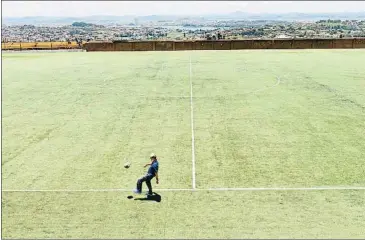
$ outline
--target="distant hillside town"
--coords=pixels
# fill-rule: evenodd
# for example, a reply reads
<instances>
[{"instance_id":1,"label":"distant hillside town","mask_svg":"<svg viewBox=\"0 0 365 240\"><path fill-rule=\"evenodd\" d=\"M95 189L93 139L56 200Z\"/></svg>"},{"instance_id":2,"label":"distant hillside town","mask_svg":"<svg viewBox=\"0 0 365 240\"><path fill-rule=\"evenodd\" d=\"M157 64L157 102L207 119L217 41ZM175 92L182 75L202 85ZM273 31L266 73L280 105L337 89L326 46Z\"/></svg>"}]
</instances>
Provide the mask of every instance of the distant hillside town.
<instances>
[{"instance_id":1,"label":"distant hillside town","mask_svg":"<svg viewBox=\"0 0 365 240\"><path fill-rule=\"evenodd\" d=\"M253 21L225 20L218 21L200 22L198 20L181 22L163 21L140 24L135 19L135 22L121 25L119 24L107 25L95 24L84 22L75 22L69 25L52 26L18 25L2 25L2 42L59 42L76 41L80 42L99 41L130 40L189 40L248 39L277 38L336 38L359 37L365 37L365 20L319 20L314 22L306 21L297 21L293 22L283 21L273 21L257 20Z\"/></svg>"}]
</instances>

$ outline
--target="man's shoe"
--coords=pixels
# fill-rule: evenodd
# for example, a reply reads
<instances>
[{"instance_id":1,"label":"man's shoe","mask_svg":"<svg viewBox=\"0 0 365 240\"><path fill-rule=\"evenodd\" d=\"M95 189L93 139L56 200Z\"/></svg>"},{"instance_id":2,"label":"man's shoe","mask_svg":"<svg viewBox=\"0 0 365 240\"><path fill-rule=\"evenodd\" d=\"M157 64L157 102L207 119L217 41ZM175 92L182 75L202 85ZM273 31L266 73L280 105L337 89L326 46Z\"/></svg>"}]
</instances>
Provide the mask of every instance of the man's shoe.
<instances>
[{"instance_id":1,"label":"man's shoe","mask_svg":"<svg viewBox=\"0 0 365 240\"><path fill-rule=\"evenodd\" d=\"M133 192L137 194L141 194L141 191L137 190L139 189L134 189Z\"/></svg>"},{"instance_id":2,"label":"man's shoe","mask_svg":"<svg viewBox=\"0 0 365 240\"><path fill-rule=\"evenodd\" d=\"M149 193L149 192L145 195L148 197L154 196L153 195L153 193Z\"/></svg>"}]
</instances>

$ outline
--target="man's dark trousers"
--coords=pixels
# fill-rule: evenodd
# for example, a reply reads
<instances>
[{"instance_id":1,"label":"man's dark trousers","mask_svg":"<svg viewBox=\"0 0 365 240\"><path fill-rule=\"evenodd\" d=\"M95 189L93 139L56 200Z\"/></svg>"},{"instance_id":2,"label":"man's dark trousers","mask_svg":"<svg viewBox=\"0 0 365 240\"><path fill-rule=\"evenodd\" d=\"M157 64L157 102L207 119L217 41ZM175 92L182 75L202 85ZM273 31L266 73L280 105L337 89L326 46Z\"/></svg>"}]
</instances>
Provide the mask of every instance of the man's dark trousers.
<instances>
[{"instance_id":1,"label":"man's dark trousers","mask_svg":"<svg viewBox=\"0 0 365 240\"><path fill-rule=\"evenodd\" d=\"M154 176L152 174L148 174L144 176L139 179L138 178L137 185L137 190L140 192L142 192L142 183L145 182L146 182L146 184L149 190L149 194L152 194L152 191L151 180Z\"/></svg>"}]
</instances>

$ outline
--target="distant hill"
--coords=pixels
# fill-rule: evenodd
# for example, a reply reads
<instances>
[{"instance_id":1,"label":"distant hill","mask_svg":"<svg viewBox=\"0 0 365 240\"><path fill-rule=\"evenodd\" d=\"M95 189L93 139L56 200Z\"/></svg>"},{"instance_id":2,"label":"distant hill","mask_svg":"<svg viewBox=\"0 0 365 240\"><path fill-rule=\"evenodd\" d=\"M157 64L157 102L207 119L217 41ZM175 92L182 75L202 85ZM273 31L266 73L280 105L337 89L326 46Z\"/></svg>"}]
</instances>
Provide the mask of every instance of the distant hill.
<instances>
[{"instance_id":1,"label":"distant hill","mask_svg":"<svg viewBox=\"0 0 365 240\"><path fill-rule=\"evenodd\" d=\"M220 16L223 18L241 19L262 20L273 20L296 21L315 21L323 19L329 19L350 20L360 20L365 19L365 12L358 12L326 13L287 13L283 14L275 13L269 13L257 14L247 13L238 11L233 13Z\"/></svg>"},{"instance_id":2,"label":"distant hill","mask_svg":"<svg viewBox=\"0 0 365 240\"><path fill-rule=\"evenodd\" d=\"M127 16L120 17L116 16L92 16L77 18L79 17L48 17L41 16L37 17L3 17L2 23L8 25L25 25L23 24L32 25L70 25L75 22L87 22L93 24L98 24L119 23L121 19L126 19L128 22L133 21L134 17L130 18Z\"/></svg>"},{"instance_id":3,"label":"distant hill","mask_svg":"<svg viewBox=\"0 0 365 240\"><path fill-rule=\"evenodd\" d=\"M137 18L139 23L149 22L170 21L175 21L180 19L201 20L269 20L292 21L315 21L323 19L357 20L365 20L365 12L330 13L292 13L278 14L264 13L256 14L237 11L229 14L213 14L198 16L167 15L165 15L131 16L133 15L117 16L100 15L83 17L46 17L42 16L34 17L3 17L3 24L8 25L63 25L70 25L75 22L85 22L93 24L100 24L104 25L113 24L124 24L133 23Z\"/></svg>"},{"instance_id":4,"label":"distant hill","mask_svg":"<svg viewBox=\"0 0 365 240\"><path fill-rule=\"evenodd\" d=\"M92 23L80 22L75 22L71 24L72 26L77 27L87 27L98 26L100 25L90 24Z\"/></svg>"}]
</instances>

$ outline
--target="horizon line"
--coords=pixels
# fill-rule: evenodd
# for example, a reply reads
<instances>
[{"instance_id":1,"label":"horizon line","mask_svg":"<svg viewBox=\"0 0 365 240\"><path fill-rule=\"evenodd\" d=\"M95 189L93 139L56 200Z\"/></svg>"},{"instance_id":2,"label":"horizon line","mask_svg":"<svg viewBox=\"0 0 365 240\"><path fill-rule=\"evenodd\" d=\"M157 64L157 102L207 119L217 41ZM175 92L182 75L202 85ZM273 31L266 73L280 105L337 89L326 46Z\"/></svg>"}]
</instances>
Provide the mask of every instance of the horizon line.
<instances>
[{"instance_id":1,"label":"horizon line","mask_svg":"<svg viewBox=\"0 0 365 240\"><path fill-rule=\"evenodd\" d=\"M274 13L266 12L254 12L236 11L225 13L215 13L193 14L154 14L142 15L128 14L121 15L105 14L96 14L80 16L58 16L52 15L54 16L36 15L14 16L7 16L2 13L4 19L5 18L27 18L34 17L55 18L71 18L94 17L101 17L99 16L108 17L139 17L160 16L164 16L169 17L173 16L182 17L197 17L201 16L218 15L225 15L239 13L256 15L263 14L268 14L272 15L279 14L309 14L313 15L324 14L334 14L357 13L365 13L365 9L361 11L353 11L331 12L272 12Z\"/></svg>"}]
</instances>

